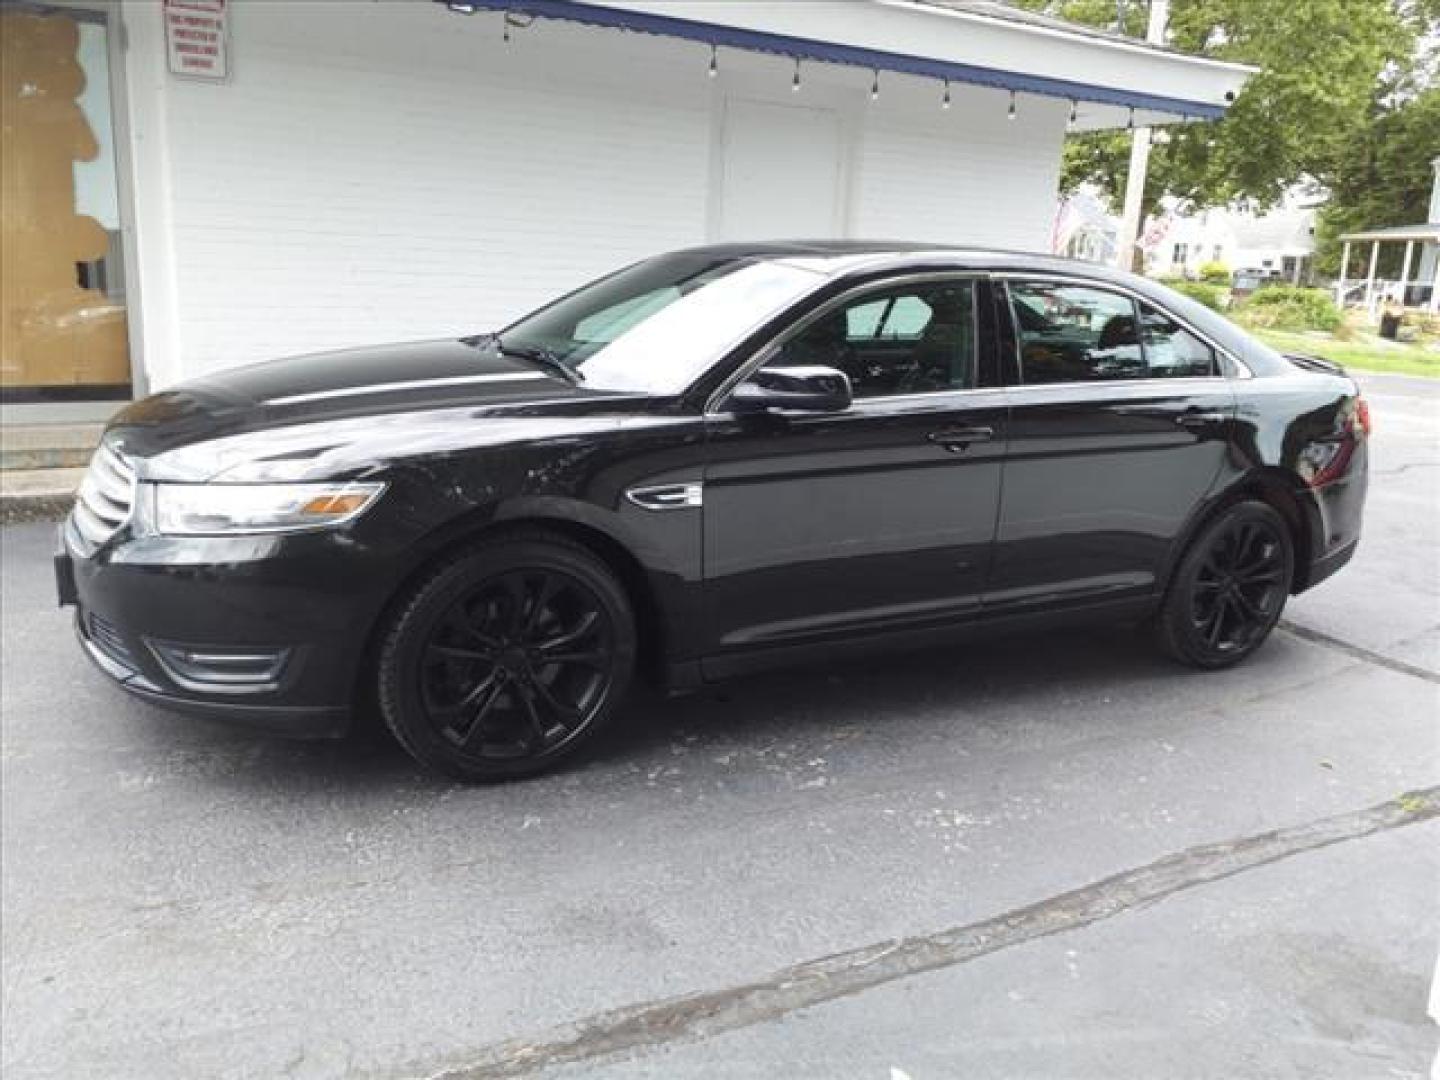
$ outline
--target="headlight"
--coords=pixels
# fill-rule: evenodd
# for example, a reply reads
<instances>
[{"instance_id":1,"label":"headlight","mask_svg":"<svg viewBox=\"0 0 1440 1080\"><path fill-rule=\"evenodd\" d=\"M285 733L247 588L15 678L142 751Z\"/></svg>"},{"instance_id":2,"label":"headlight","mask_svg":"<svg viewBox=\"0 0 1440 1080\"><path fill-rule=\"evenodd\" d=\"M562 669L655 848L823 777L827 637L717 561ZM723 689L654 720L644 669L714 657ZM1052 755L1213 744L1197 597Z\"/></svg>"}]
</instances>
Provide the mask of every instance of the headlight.
<instances>
[{"instance_id":1,"label":"headlight","mask_svg":"<svg viewBox=\"0 0 1440 1080\"><path fill-rule=\"evenodd\" d=\"M355 519L374 503L386 485L376 482L333 483L235 484L154 484L153 518L156 530L163 535L219 535L298 532L333 527Z\"/></svg>"}]
</instances>

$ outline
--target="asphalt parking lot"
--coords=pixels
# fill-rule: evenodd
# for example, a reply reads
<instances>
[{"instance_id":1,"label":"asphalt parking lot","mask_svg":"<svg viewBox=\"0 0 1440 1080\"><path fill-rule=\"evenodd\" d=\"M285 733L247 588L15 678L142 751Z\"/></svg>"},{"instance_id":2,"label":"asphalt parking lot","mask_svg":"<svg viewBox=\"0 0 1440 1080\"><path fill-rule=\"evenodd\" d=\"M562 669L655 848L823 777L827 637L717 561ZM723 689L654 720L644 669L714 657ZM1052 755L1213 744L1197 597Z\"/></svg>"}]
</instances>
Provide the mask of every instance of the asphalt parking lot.
<instances>
[{"instance_id":1,"label":"asphalt parking lot","mask_svg":"<svg viewBox=\"0 0 1440 1080\"><path fill-rule=\"evenodd\" d=\"M1287 628L1242 669L1206 675L1171 666L1125 629L1053 634L754 679L682 701L645 703L607 755L573 772L506 787L464 788L425 777L381 737L309 745L260 740L157 712L114 691L86 664L53 600L47 525L3 530L3 924L3 1070L6 1077L399 1077L521 1075L631 1077L1423 1077L1436 1047L1424 1005L1436 959L1440 786L1440 382L1375 377L1366 381L1376 425L1367 534L1351 568L1289 608Z\"/></svg>"}]
</instances>

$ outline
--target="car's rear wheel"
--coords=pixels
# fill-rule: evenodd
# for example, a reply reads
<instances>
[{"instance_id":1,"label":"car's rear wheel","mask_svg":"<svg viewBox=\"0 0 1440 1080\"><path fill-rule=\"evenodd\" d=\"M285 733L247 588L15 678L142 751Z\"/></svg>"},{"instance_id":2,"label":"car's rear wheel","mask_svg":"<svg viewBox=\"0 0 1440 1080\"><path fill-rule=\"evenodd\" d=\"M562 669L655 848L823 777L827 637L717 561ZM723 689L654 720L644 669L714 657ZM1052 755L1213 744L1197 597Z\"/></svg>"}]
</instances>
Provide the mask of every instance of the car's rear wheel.
<instances>
[{"instance_id":1,"label":"car's rear wheel","mask_svg":"<svg viewBox=\"0 0 1440 1080\"><path fill-rule=\"evenodd\" d=\"M1156 623L1160 646L1171 656L1187 664L1208 669L1224 668L1243 660L1263 643L1281 616L1293 575L1294 546L1287 524L1272 507L1257 501L1243 501L1227 508L1201 531L1184 555L1172 579Z\"/></svg>"},{"instance_id":2,"label":"car's rear wheel","mask_svg":"<svg viewBox=\"0 0 1440 1080\"><path fill-rule=\"evenodd\" d=\"M387 725L404 748L422 764L463 780L495 780L530 775L550 768L590 745L612 721L631 679L636 653L634 618L626 592L606 565L581 546L547 533L526 533L481 543L427 575L398 607L379 652L378 697Z\"/></svg>"}]
</instances>

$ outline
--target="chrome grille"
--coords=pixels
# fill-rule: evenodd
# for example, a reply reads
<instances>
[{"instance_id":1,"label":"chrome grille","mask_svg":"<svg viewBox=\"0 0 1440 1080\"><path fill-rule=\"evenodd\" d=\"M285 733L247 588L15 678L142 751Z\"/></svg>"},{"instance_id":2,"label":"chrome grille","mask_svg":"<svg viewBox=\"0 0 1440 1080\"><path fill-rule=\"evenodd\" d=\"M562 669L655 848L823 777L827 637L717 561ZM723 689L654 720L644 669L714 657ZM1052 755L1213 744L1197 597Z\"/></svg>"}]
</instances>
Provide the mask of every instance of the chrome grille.
<instances>
[{"instance_id":1,"label":"chrome grille","mask_svg":"<svg viewBox=\"0 0 1440 1080\"><path fill-rule=\"evenodd\" d=\"M115 534L130 516L135 493L135 472L123 457L103 442L93 456L76 498L71 518L79 535L92 546L101 544Z\"/></svg>"}]
</instances>

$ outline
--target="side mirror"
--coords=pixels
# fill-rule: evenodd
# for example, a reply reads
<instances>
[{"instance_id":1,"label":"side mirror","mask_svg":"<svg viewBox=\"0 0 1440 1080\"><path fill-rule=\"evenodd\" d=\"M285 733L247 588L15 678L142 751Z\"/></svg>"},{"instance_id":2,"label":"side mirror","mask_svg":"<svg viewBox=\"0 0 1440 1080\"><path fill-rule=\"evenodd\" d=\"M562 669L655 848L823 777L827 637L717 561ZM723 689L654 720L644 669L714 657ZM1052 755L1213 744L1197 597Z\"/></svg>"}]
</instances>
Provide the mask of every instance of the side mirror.
<instances>
[{"instance_id":1,"label":"side mirror","mask_svg":"<svg viewBox=\"0 0 1440 1080\"><path fill-rule=\"evenodd\" d=\"M849 408L854 398L849 377L838 369L822 366L801 366L786 368L763 368L753 374L750 379L736 387L729 397L729 405L735 412L750 413L773 409L783 409L813 412L839 412Z\"/></svg>"}]
</instances>

